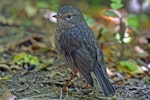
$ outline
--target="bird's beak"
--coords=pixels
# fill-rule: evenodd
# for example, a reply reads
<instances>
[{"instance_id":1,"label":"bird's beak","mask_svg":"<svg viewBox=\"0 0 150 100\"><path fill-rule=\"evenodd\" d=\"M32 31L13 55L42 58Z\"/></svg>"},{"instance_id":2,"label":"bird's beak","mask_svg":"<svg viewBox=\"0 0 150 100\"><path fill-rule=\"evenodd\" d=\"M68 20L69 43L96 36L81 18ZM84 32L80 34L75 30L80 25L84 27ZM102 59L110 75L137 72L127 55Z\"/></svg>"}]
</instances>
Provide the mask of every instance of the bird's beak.
<instances>
[{"instance_id":1,"label":"bird's beak","mask_svg":"<svg viewBox=\"0 0 150 100\"><path fill-rule=\"evenodd\" d=\"M57 15L52 16L56 18L61 18L61 16Z\"/></svg>"}]
</instances>

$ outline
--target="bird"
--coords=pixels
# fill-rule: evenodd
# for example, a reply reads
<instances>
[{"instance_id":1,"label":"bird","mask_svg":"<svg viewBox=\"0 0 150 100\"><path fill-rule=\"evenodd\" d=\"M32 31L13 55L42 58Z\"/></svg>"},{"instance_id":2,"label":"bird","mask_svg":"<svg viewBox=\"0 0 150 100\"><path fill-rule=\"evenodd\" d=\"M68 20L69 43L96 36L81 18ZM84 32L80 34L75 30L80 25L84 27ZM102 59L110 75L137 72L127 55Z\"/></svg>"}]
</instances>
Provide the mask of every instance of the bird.
<instances>
[{"instance_id":1,"label":"bird","mask_svg":"<svg viewBox=\"0 0 150 100\"><path fill-rule=\"evenodd\" d=\"M68 86L70 81L75 77L78 72L84 77L88 84L92 87L94 86L93 77L92 79L91 73L93 72L99 84L100 85L105 96L112 96L115 94L115 90L111 83L110 84L109 78L106 71L106 62L105 64L103 53L92 31L86 22L82 13L79 9L73 6L68 5L64 5L66 6L62 6L58 11L57 14L52 17L55 17L57 20L57 25L56 30L54 36L54 42L57 50L61 58L63 59L65 63L74 73L64 87L64 91L66 91L66 87Z\"/></svg>"}]
</instances>

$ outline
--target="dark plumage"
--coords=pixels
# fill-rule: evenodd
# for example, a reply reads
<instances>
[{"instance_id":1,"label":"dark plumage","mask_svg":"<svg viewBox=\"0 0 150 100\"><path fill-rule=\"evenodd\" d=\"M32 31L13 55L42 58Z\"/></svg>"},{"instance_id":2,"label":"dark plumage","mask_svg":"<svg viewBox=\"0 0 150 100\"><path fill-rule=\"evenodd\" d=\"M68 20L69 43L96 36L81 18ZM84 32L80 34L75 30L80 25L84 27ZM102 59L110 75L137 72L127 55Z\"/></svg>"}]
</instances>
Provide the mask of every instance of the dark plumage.
<instances>
[{"instance_id":1,"label":"dark plumage","mask_svg":"<svg viewBox=\"0 0 150 100\"><path fill-rule=\"evenodd\" d=\"M75 72L79 71L90 85L91 86L93 87L93 81L91 76L91 72L95 72L94 73L99 83L102 88L103 92L105 96L114 95L115 91L113 87L108 78L106 70L106 65L104 60L102 51L97 42L91 30L84 19L84 18L80 10L72 6L64 6L60 8L57 14L58 15L53 16L57 18L57 27L55 35L55 44L57 49L61 56L65 61L68 66Z\"/></svg>"}]
</instances>

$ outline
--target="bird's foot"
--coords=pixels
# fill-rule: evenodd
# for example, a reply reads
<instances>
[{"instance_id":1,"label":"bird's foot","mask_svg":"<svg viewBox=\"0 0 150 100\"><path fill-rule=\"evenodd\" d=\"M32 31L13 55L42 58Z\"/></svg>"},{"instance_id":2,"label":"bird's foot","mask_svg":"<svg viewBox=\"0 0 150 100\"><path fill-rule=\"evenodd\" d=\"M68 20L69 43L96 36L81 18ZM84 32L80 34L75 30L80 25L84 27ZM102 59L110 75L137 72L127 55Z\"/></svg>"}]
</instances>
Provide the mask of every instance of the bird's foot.
<instances>
[{"instance_id":1,"label":"bird's foot","mask_svg":"<svg viewBox=\"0 0 150 100\"><path fill-rule=\"evenodd\" d=\"M72 93L72 92L68 90L66 86L63 87L63 92L65 92L69 94L70 96Z\"/></svg>"}]
</instances>

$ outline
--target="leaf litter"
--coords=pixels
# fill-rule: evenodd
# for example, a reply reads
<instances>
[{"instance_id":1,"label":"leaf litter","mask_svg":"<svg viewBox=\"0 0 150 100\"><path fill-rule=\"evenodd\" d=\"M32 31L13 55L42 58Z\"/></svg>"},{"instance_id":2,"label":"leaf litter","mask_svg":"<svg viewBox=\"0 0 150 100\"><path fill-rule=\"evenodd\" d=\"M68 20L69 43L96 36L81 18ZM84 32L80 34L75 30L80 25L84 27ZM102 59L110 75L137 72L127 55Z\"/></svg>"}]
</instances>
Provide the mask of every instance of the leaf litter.
<instances>
[{"instance_id":1,"label":"leaf litter","mask_svg":"<svg viewBox=\"0 0 150 100\"><path fill-rule=\"evenodd\" d=\"M11 14L16 13L19 19L15 19L15 14L13 18L5 19L5 14L2 14L3 21L0 19L0 45L1 43L0 50L1 57L0 60L0 99L10 97L5 95L8 94L13 98L16 97L20 100L47 100L51 99L56 100L60 99L69 100L76 100L81 99L85 100L106 99L113 99L110 97L104 97L100 88L96 84L94 88L86 89L82 89L77 86L84 86L86 82L80 74L73 80L68 88L72 93L72 95L68 95L61 90L65 83L70 77L72 73L70 69L64 65L64 64L60 59L54 48L52 39L55 27L54 23L50 22L42 16L37 15L39 8L33 7L31 3L25 10L23 5L20 9L24 12L20 13L17 8L14 8L13 13L10 11ZM150 74L149 70L148 63L150 63L149 57L149 53L147 50L148 46L147 45L148 41L146 41L147 35L143 38L137 37L137 41L134 41L129 44L124 44L125 48L130 48L123 52L124 53L123 57L121 51L122 47L118 41L117 42L111 33L110 36L103 34L100 40L103 51L104 51L105 59L107 62L108 71L111 78L111 81L116 89L116 93L115 97L117 100L128 99L134 100L135 98L144 99L150 99ZM15 64L13 63L14 56L24 52L28 55L32 55L32 57L37 57L39 61L37 62L39 63L34 69L30 70L26 70L21 67L21 65ZM138 73L134 70L142 67L143 72L142 73ZM145 51L144 55L140 55L139 51ZM16 7L16 5L12 3L11 8ZM24 3L18 0L17 3ZM26 5L27 4L32 2L26 1ZM5 92L7 88L10 91ZM138 40L142 44L138 44ZM31 63L29 59L27 63ZM24 19L28 17L30 19ZM144 66L146 70L143 70ZM133 51L136 52L138 53L133 53ZM97 26L99 23L97 21ZM131 48L133 46L136 48ZM30 13L30 9L32 9ZM24 13L28 13L27 15ZM21 16L23 16L21 20ZM122 67L126 67L125 69Z\"/></svg>"}]
</instances>

